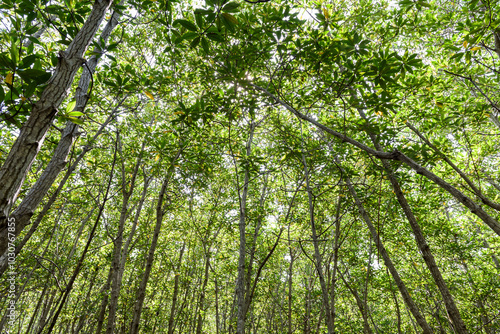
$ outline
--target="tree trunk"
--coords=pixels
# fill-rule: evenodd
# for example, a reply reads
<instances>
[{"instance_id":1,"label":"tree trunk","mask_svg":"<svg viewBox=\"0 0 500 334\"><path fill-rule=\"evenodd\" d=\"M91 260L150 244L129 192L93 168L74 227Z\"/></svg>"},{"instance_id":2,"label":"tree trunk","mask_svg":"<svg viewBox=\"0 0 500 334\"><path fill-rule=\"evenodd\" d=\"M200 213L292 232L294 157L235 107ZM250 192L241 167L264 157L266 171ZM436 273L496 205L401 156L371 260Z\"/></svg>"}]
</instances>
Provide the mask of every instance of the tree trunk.
<instances>
[{"instance_id":1,"label":"tree trunk","mask_svg":"<svg viewBox=\"0 0 500 334\"><path fill-rule=\"evenodd\" d=\"M122 191L123 197L118 226L117 236L113 241L114 245L113 256L110 269L111 281L111 292L109 305L108 320L106 334L113 334L115 326L115 320L118 304L119 295L121 286L122 278L121 271L123 236L125 223L129 214L129 201L135 188L137 175L141 164L143 151L145 146L145 142L143 142L140 153L134 168L130 181L127 183L126 174L126 169L120 140L118 140L118 150L121 156Z\"/></svg>"},{"instance_id":2,"label":"tree trunk","mask_svg":"<svg viewBox=\"0 0 500 334\"><path fill-rule=\"evenodd\" d=\"M174 330L174 319L179 290L179 282L180 272L183 254L185 249L185 243L183 243L181 250L179 254L179 258L177 267L174 273L174 289L172 298L172 302L168 324L168 334L173 334Z\"/></svg>"},{"instance_id":3,"label":"tree trunk","mask_svg":"<svg viewBox=\"0 0 500 334\"><path fill-rule=\"evenodd\" d=\"M96 0L88 18L66 50L58 52L59 61L54 74L43 92L39 101L35 103L27 121L21 128L20 133L0 170L0 233L3 233L6 227L7 218L21 188L23 182L42 145L48 130L58 112L59 107L66 97L74 79L75 74L85 61L83 57L111 4L112 0ZM0 241L0 245L5 244Z\"/></svg>"},{"instance_id":4,"label":"tree trunk","mask_svg":"<svg viewBox=\"0 0 500 334\"><path fill-rule=\"evenodd\" d=\"M200 309L198 315L198 319L197 323L196 334L201 334L202 332L202 327L203 323L204 313L207 308L204 304L205 303L205 299L206 287L208 283L209 270L210 260L210 250L208 249L205 256L206 258L205 263L204 278L201 289L200 294L200 302L199 300Z\"/></svg>"},{"instance_id":5,"label":"tree trunk","mask_svg":"<svg viewBox=\"0 0 500 334\"><path fill-rule=\"evenodd\" d=\"M245 273L246 251L246 207L249 182L249 169L247 168L244 175L244 183L240 194L240 185L238 180L237 184L239 199L239 246L238 269L238 275L236 285L236 291L235 291L237 303L237 327L236 334L245 334L245 320L246 316L245 307L245 280L246 282ZM251 148L255 126L253 120L250 126L250 132L246 147L246 155L250 156L251 152Z\"/></svg>"},{"instance_id":6,"label":"tree trunk","mask_svg":"<svg viewBox=\"0 0 500 334\"><path fill-rule=\"evenodd\" d=\"M418 247L427 266L441 294L449 316L453 322L455 331L459 334L467 334L468 332L452 296L443 278L428 244L418 223L406 199L390 165L387 160L381 160L382 164L394 190L398 201L410 224ZM380 151L382 148L378 141L377 137L372 133L368 132L375 148ZM360 116L364 119L368 121L363 111L358 109ZM481 192L477 189L478 196L482 196ZM475 188L470 180L468 184ZM449 161L448 162L453 166L455 165ZM469 178L465 177L466 181ZM457 171L459 169L455 167Z\"/></svg>"},{"instance_id":7,"label":"tree trunk","mask_svg":"<svg viewBox=\"0 0 500 334\"><path fill-rule=\"evenodd\" d=\"M370 218L359 199L348 175L343 168L339 167L344 176L350 193L354 200L360 214L367 225L370 231L372 238L376 245L379 252L382 256L384 263L391 273L402 296L405 303L415 318L425 334L429 334L433 333L431 328L418 309L417 305L415 304L394 265L381 241L376 228L372 223ZM335 161L337 165L341 166L339 159L335 156ZM334 151L330 148L332 152Z\"/></svg>"},{"instance_id":8,"label":"tree trunk","mask_svg":"<svg viewBox=\"0 0 500 334\"><path fill-rule=\"evenodd\" d=\"M154 256L165 210L169 203L163 204L168 185L173 172L173 164L179 157L183 149L182 146L174 158L173 158L168 172L163 182L159 195L156 210L156 223L150 248L148 254L145 271L137 293L136 302L134 308L134 315L130 329L130 334L137 334L139 331L139 326L141 314L146 292L146 287L148 282L154 259Z\"/></svg>"}]
</instances>

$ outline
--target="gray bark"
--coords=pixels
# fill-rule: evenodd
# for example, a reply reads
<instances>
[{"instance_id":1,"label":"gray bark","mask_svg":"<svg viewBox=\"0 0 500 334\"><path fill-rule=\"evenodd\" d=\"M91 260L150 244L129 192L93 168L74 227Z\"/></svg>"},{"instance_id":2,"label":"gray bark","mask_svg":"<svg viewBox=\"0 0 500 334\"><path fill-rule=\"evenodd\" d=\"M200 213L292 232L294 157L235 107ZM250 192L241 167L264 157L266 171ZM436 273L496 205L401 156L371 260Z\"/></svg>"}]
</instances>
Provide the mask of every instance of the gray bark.
<instances>
[{"instance_id":1,"label":"gray bark","mask_svg":"<svg viewBox=\"0 0 500 334\"><path fill-rule=\"evenodd\" d=\"M78 125L68 121L62 133L61 138L49 163L21 203L12 215L16 220L16 236L18 236L26 226L40 203L47 193L59 174L66 165L69 152L76 138L79 134ZM87 93L91 78L99 60L94 54L87 62L83 69L76 91L75 97L76 99L75 110L83 112L89 97ZM100 39L107 41L112 31L118 23L119 13L115 11L100 36ZM0 211L0 254L4 254L7 236L7 232L2 226L2 214ZM4 210L4 215L8 214L17 194L12 199L8 207L2 209L1 202L3 196L11 196L6 193L2 193L3 189L0 192L0 209ZM17 175L17 177L22 176L17 186L19 191L25 176L34 160L39 149L38 148L31 161L26 167L24 175ZM6 165L9 158L8 157L0 173L0 188L2 188L1 178L3 169ZM28 121L29 123L31 118L36 116L35 112L36 104ZM100 48L95 48L94 52L103 52L104 46ZM16 145L15 143L9 155L13 154ZM69 89L73 79L72 78L67 89ZM46 131L52 122L50 119ZM43 137L38 145L41 147ZM19 138L23 135L22 129ZM57 71L53 78L56 79ZM64 96L59 104L60 104L66 95ZM6 187L5 191L9 191Z\"/></svg>"},{"instance_id":2,"label":"gray bark","mask_svg":"<svg viewBox=\"0 0 500 334\"><path fill-rule=\"evenodd\" d=\"M245 280L246 282L245 273L246 249L246 208L249 180L249 169L246 169L244 177L244 183L240 194L240 188L239 181L237 185L239 198L239 247L238 270L238 275L236 285L237 313L237 334L245 334L245 321L246 317L245 302ZM250 126L250 132L246 147L246 155L250 156L251 152L251 148L255 126L253 120Z\"/></svg>"},{"instance_id":3,"label":"gray bark","mask_svg":"<svg viewBox=\"0 0 500 334\"><path fill-rule=\"evenodd\" d=\"M459 311L438 267L430 248L416 219L406 199L390 165L387 160L381 160L386 174L390 181L398 201L410 224L418 247L427 266L441 294L447 310L448 314L452 321L454 326L454 330L459 334L464 334L468 333L465 324L462 319ZM479 197L484 198L481 193L465 175L447 158L445 160L463 177ZM382 148L378 141L377 137L373 134L368 132L375 148L380 151ZM358 109L359 114L363 119L367 120L366 116L362 110ZM421 138L423 138L413 126L409 125ZM426 140L429 145L434 148L434 146Z\"/></svg>"},{"instance_id":4,"label":"gray bark","mask_svg":"<svg viewBox=\"0 0 500 334\"><path fill-rule=\"evenodd\" d=\"M0 232L6 228L6 220L17 197L28 172L42 145L49 128L58 112L59 107L66 97L73 81L76 73L85 61L83 57L88 47L92 41L105 15L111 4L111 0L100 0L96 1L88 18L66 50L59 52L59 61L54 74L42 94L40 99L34 105L27 122L22 126L20 133L0 170Z\"/></svg>"},{"instance_id":5,"label":"gray bark","mask_svg":"<svg viewBox=\"0 0 500 334\"><path fill-rule=\"evenodd\" d=\"M325 278L322 265L322 258L320 253L318 240L315 221L314 211L314 207L312 191L310 184L309 170L307 164L304 153L302 151L302 162L304 167L304 171L306 183L306 187L308 196L308 206L312 237L314 249L314 255L316 271L317 271L320 283L321 288L321 292L323 307L326 314L326 321L329 334L334 334L334 315L331 309L329 295Z\"/></svg>"},{"instance_id":6,"label":"gray bark","mask_svg":"<svg viewBox=\"0 0 500 334\"><path fill-rule=\"evenodd\" d=\"M122 254L123 236L125 224L129 214L129 202L135 188L137 175L141 164L143 151L145 146L145 142L143 142L140 153L134 168L131 179L127 183L126 174L126 169L122 152L122 143L119 141L118 147L121 157L122 190L123 198L121 210L119 219L117 235L113 242L114 244L113 257L110 269L111 281L111 292L109 305L108 320L106 333L111 334L114 332L115 324L115 320L118 304L119 294L121 286L122 278L121 272Z\"/></svg>"}]
</instances>

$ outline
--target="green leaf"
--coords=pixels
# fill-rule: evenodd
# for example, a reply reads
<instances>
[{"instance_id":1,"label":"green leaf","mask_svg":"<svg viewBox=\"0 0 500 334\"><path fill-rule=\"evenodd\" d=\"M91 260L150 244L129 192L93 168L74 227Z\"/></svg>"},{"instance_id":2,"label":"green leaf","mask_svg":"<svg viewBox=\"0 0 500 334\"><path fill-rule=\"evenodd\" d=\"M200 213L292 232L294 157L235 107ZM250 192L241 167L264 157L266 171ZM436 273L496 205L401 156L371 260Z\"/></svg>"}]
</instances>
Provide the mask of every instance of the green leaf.
<instances>
[{"instance_id":1,"label":"green leaf","mask_svg":"<svg viewBox=\"0 0 500 334\"><path fill-rule=\"evenodd\" d=\"M69 120L74 123L78 125L83 125L84 121L83 123L83 120L73 117L68 117L68 121Z\"/></svg>"},{"instance_id":2,"label":"green leaf","mask_svg":"<svg viewBox=\"0 0 500 334\"><path fill-rule=\"evenodd\" d=\"M37 83L41 84L45 82L50 78L51 74L42 70L32 69L27 69L25 70L20 70L17 72L22 79L28 81L32 80Z\"/></svg>"},{"instance_id":3,"label":"green leaf","mask_svg":"<svg viewBox=\"0 0 500 334\"><path fill-rule=\"evenodd\" d=\"M84 112L78 111L73 111L68 113L68 117L77 117L85 115L82 113Z\"/></svg>"},{"instance_id":4,"label":"green leaf","mask_svg":"<svg viewBox=\"0 0 500 334\"><path fill-rule=\"evenodd\" d=\"M222 16L229 21L235 25L239 24L238 23L237 19L231 14L227 13L222 13Z\"/></svg>"},{"instance_id":5,"label":"green leaf","mask_svg":"<svg viewBox=\"0 0 500 334\"><path fill-rule=\"evenodd\" d=\"M195 14L195 19L197 26L201 29L203 29L204 21L203 16L199 14L197 14L196 16Z\"/></svg>"},{"instance_id":6,"label":"green leaf","mask_svg":"<svg viewBox=\"0 0 500 334\"><path fill-rule=\"evenodd\" d=\"M10 49L11 59L13 63L17 65L17 64L19 61L19 52L18 47L14 44L12 44Z\"/></svg>"},{"instance_id":7,"label":"green leaf","mask_svg":"<svg viewBox=\"0 0 500 334\"><path fill-rule=\"evenodd\" d=\"M187 20L181 19L179 19L174 21L174 25L178 23L179 24L185 28L191 31L196 31L198 30L196 26L196 25L191 22Z\"/></svg>"},{"instance_id":8,"label":"green leaf","mask_svg":"<svg viewBox=\"0 0 500 334\"><path fill-rule=\"evenodd\" d=\"M202 38L201 41L201 43L202 47L206 54L209 54L210 50L209 48L209 44L206 38Z\"/></svg>"},{"instance_id":9,"label":"green leaf","mask_svg":"<svg viewBox=\"0 0 500 334\"><path fill-rule=\"evenodd\" d=\"M30 67L35 61L37 59L37 55L32 54L22 59L22 61L20 67L22 69Z\"/></svg>"},{"instance_id":10,"label":"green leaf","mask_svg":"<svg viewBox=\"0 0 500 334\"><path fill-rule=\"evenodd\" d=\"M196 38L192 41L190 45L192 48L196 48L199 43L201 38L199 37Z\"/></svg>"},{"instance_id":11,"label":"green leaf","mask_svg":"<svg viewBox=\"0 0 500 334\"><path fill-rule=\"evenodd\" d=\"M191 40L199 36L199 34L194 32L188 32L183 35L182 34L182 39L185 40Z\"/></svg>"},{"instance_id":12,"label":"green leaf","mask_svg":"<svg viewBox=\"0 0 500 334\"><path fill-rule=\"evenodd\" d=\"M222 9L223 12L237 12L237 8L240 6L239 3L234 2L230 2L226 4Z\"/></svg>"},{"instance_id":13,"label":"green leaf","mask_svg":"<svg viewBox=\"0 0 500 334\"><path fill-rule=\"evenodd\" d=\"M222 13L222 16L221 14L223 24L225 25L228 30L234 33L235 31L235 24L237 24L238 23L235 17L232 15L228 13Z\"/></svg>"},{"instance_id":14,"label":"green leaf","mask_svg":"<svg viewBox=\"0 0 500 334\"><path fill-rule=\"evenodd\" d=\"M214 41L220 42L224 42L225 40L223 36L217 33L207 33L206 37Z\"/></svg>"},{"instance_id":15,"label":"green leaf","mask_svg":"<svg viewBox=\"0 0 500 334\"><path fill-rule=\"evenodd\" d=\"M213 13L213 11L199 8L195 9L194 13L196 14L207 15Z\"/></svg>"},{"instance_id":16,"label":"green leaf","mask_svg":"<svg viewBox=\"0 0 500 334\"><path fill-rule=\"evenodd\" d=\"M74 108L76 104L76 100L73 100L69 102L66 108L66 113L68 113L72 111L73 111Z\"/></svg>"}]
</instances>

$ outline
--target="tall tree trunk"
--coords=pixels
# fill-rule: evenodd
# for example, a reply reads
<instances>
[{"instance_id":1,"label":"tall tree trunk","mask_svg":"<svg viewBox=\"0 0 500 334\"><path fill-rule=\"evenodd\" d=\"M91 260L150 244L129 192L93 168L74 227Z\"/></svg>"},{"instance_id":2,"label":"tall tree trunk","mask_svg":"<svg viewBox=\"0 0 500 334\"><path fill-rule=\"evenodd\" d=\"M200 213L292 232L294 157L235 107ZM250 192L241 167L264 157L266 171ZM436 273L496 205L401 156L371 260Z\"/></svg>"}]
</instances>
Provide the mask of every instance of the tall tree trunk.
<instances>
[{"instance_id":1,"label":"tall tree trunk","mask_svg":"<svg viewBox=\"0 0 500 334\"><path fill-rule=\"evenodd\" d=\"M344 283L355 299L357 305L360 313L363 320L363 330L365 334L371 334L373 333L368 321L368 308L365 300L362 299L356 289L352 286L349 283L342 273L343 272L340 272L340 276Z\"/></svg>"},{"instance_id":2,"label":"tall tree trunk","mask_svg":"<svg viewBox=\"0 0 500 334\"><path fill-rule=\"evenodd\" d=\"M104 195L103 202L99 209L98 215L89 235L88 239L83 251L71 277L61 297L62 297L58 307L53 317L48 329L47 333L51 333L54 327L70 293L72 291L73 285L82 267L87 253L90 247L90 245L95 235L96 230L105 207L106 203L109 198L108 196L112 182L116 160L116 154L117 148L115 143L115 147L113 161L111 168L110 175L106 190Z\"/></svg>"},{"instance_id":3,"label":"tall tree trunk","mask_svg":"<svg viewBox=\"0 0 500 334\"><path fill-rule=\"evenodd\" d=\"M90 281L88 290L84 302L83 300L83 305L78 309L85 310L89 309L91 295L93 292L94 285L100 269L99 266L96 266L94 275L92 277ZM86 320L87 318L88 320L88 314L85 312L81 313L80 314L78 323L74 331L74 333L79 333L82 329ZM77 318L78 317L75 317L75 322Z\"/></svg>"},{"instance_id":4,"label":"tall tree trunk","mask_svg":"<svg viewBox=\"0 0 500 334\"><path fill-rule=\"evenodd\" d=\"M168 334L173 334L174 330L174 323L176 307L178 297L179 289L179 284L180 272L182 261L183 254L185 249L185 243L183 243L181 250L179 254L179 258L178 262L177 267L174 273L174 289L172 298L172 302L170 312L168 323Z\"/></svg>"},{"instance_id":5,"label":"tall tree trunk","mask_svg":"<svg viewBox=\"0 0 500 334\"><path fill-rule=\"evenodd\" d=\"M288 334L292 334L292 300L293 292L292 294L293 278L293 265L295 258L291 247L289 245L289 250L290 262L288 268L288 285L287 306L287 332ZM290 234L288 238L289 240L290 238Z\"/></svg>"},{"instance_id":6,"label":"tall tree trunk","mask_svg":"<svg viewBox=\"0 0 500 334\"><path fill-rule=\"evenodd\" d=\"M99 309L99 313L96 320L97 324L97 327L94 333L99 334L101 333L104 322L107 307L109 299L108 291L110 287L111 281L111 275L108 275L107 281L100 291L100 295L102 295L102 298L101 303Z\"/></svg>"},{"instance_id":7,"label":"tall tree trunk","mask_svg":"<svg viewBox=\"0 0 500 334\"><path fill-rule=\"evenodd\" d=\"M310 178L309 171L305 157L304 152L302 152L302 163L304 168L304 172L308 197L308 201L309 219L311 227L312 239L313 240L315 265L318 275L320 283L323 308L325 312L328 331L329 334L334 334L334 322L333 324L334 315L331 311L329 294L323 270L322 258L320 253L314 213L314 204L312 191L310 183ZM304 146L303 141L301 146Z\"/></svg>"},{"instance_id":8,"label":"tall tree trunk","mask_svg":"<svg viewBox=\"0 0 500 334\"><path fill-rule=\"evenodd\" d=\"M49 286L48 281L48 279L41 294L40 295L38 302L31 317L27 328L26 329L26 333L31 333L31 329L33 325L39 310L41 306L46 293Z\"/></svg>"},{"instance_id":9,"label":"tall tree trunk","mask_svg":"<svg viewBox=\"0 0 500 334\"><path fill-rule=\"evenodd\" d=\"M243 185L240 185L239 181L237 181L237 186L239 201L239 245L238 268L238 273L236 285L236 291L235 291L237 303L237 319L236 334L245 334L245 320L246 316L245 307L245 280L246 282L245 273L246 251L246 208L249 183L249 167L245 171ZM251 152L251 148L255 126L255 123L252 121L248 140L246 146L246 155L250 156ZM235 160L235 168L237 169ZM239 191L241 187L243 191Z\"/></svg>"},{"instance_id":10,"label":"tall tree trunk","mask_svg":"<svg viewBox=\"0 0 500 334\"><path fill-rule=\"evenodd\" d=\"M389 179L397 199L411 226L417 245L428 268L441 294L449 316L454 324L455 330L458 334L468 334L467 329L462 319L459 311L438 267L430 248L416 219L406 199L390 165L387 160L381 160L382 164ZM383 150L377 138L373 133L368 132L375 148L380 151ZM368 122L367 118L362 109L358 109L360 116ZM478 194L481 195L480 191L477 190ZM473 184L469 180L468 184ZM454 165L449 161L452 166Z\"/></svg>"},{"instance_id":11,"label":"tall tree trunk","mask_svg":"<svg viewBox=\"0 0 500 334\"><path fill-rule=\"evenodd\" d=\"M21 129L20 133L0 170L0 234L4 232L8 216L21 188L23 182L42 145L48 130L58 112L59 107L66 97L74 79L75 74L85 61L83 57L112 2L111 0L96 0L89 16L82 27L68 47L66 51L59 51L59 60L54 74L42 94L40 99L34 105L28 119ZM0 245L5 244L0 241Z\"/></svg>"},{"instance_id":12,"label":"tall tree trunk","mask_svg":"<svg viewBox=\"0 0 500 334\"><path fill-rule=\"evenodd\" d=\"M171 203L163 203L170 179L173 173L173 166L181 154L183 147L181 147L171 162L167 174L164 179L159 195L156 210L156 223L150 248L149 249L144 273L137 293L136 302L134 308L134 315L130 329L130 334L135 334L139 332L139 326L142 309L146 293L146 288L152 268L156 248L158 239L162 224L164 214L166 209Z\"/></svg>"},{"instance_id":13,"label":"tall tree trunk","mask_svg":"<svg viewBox=\"0 0 500 334\"><path fill-rule=\"evenodd\" d=\"M202 333L202 329L204 314L207 307L204 306L205 300L206 287L207 287L209 275L210 256L210 252L209 248L206 252L205 258L205 263L204 278L201 289L200 294L200 301L199 299L200 310L198 314L198 318L196 330L196 334L200 334Z\"/></svg>"},{"instance_id":14,"label":"tall tree trunk","mask_svg":"<svg viewBox=\"0 0 500 334\"><path fill-rule=\"evenodd\" d=\"M130 180L127 182L126 175L125 158L123 155L121 142L118 139L118 150L120 153L121 159L122 191L123 197L118 226L117 236L113 241L114 245L113 256L110 269L111 281L111 292L109 305L108 320L106 334L113 334L115 326L115 321L122 278L121 272L123 236L125 223L129 215L129 201L135 188L137 176L139 171L142 160L142 156L146 142L143 142L141 149Z\"/></svg>"}]
</instances>

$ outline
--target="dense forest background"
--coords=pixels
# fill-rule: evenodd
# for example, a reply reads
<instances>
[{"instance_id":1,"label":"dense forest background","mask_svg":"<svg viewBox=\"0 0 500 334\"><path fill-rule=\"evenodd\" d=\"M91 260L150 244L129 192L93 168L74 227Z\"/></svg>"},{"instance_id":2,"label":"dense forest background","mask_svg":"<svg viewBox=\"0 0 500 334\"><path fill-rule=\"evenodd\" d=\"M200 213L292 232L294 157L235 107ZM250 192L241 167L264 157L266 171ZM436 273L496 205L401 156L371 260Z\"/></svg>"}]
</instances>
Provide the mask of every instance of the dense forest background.
<instances>
[{"instance_id":1,"label":"dense forest background","mask_svg":"<svg viewBox=\"0 0 500 334\"><path fill-rule=\"evenodd\" d=\"M3 0L0 6L0 306L1 333L445 333L500 333L500 119L500 3L495 0L234 0L121 0Z\"/></svg>"}]
</instances>

